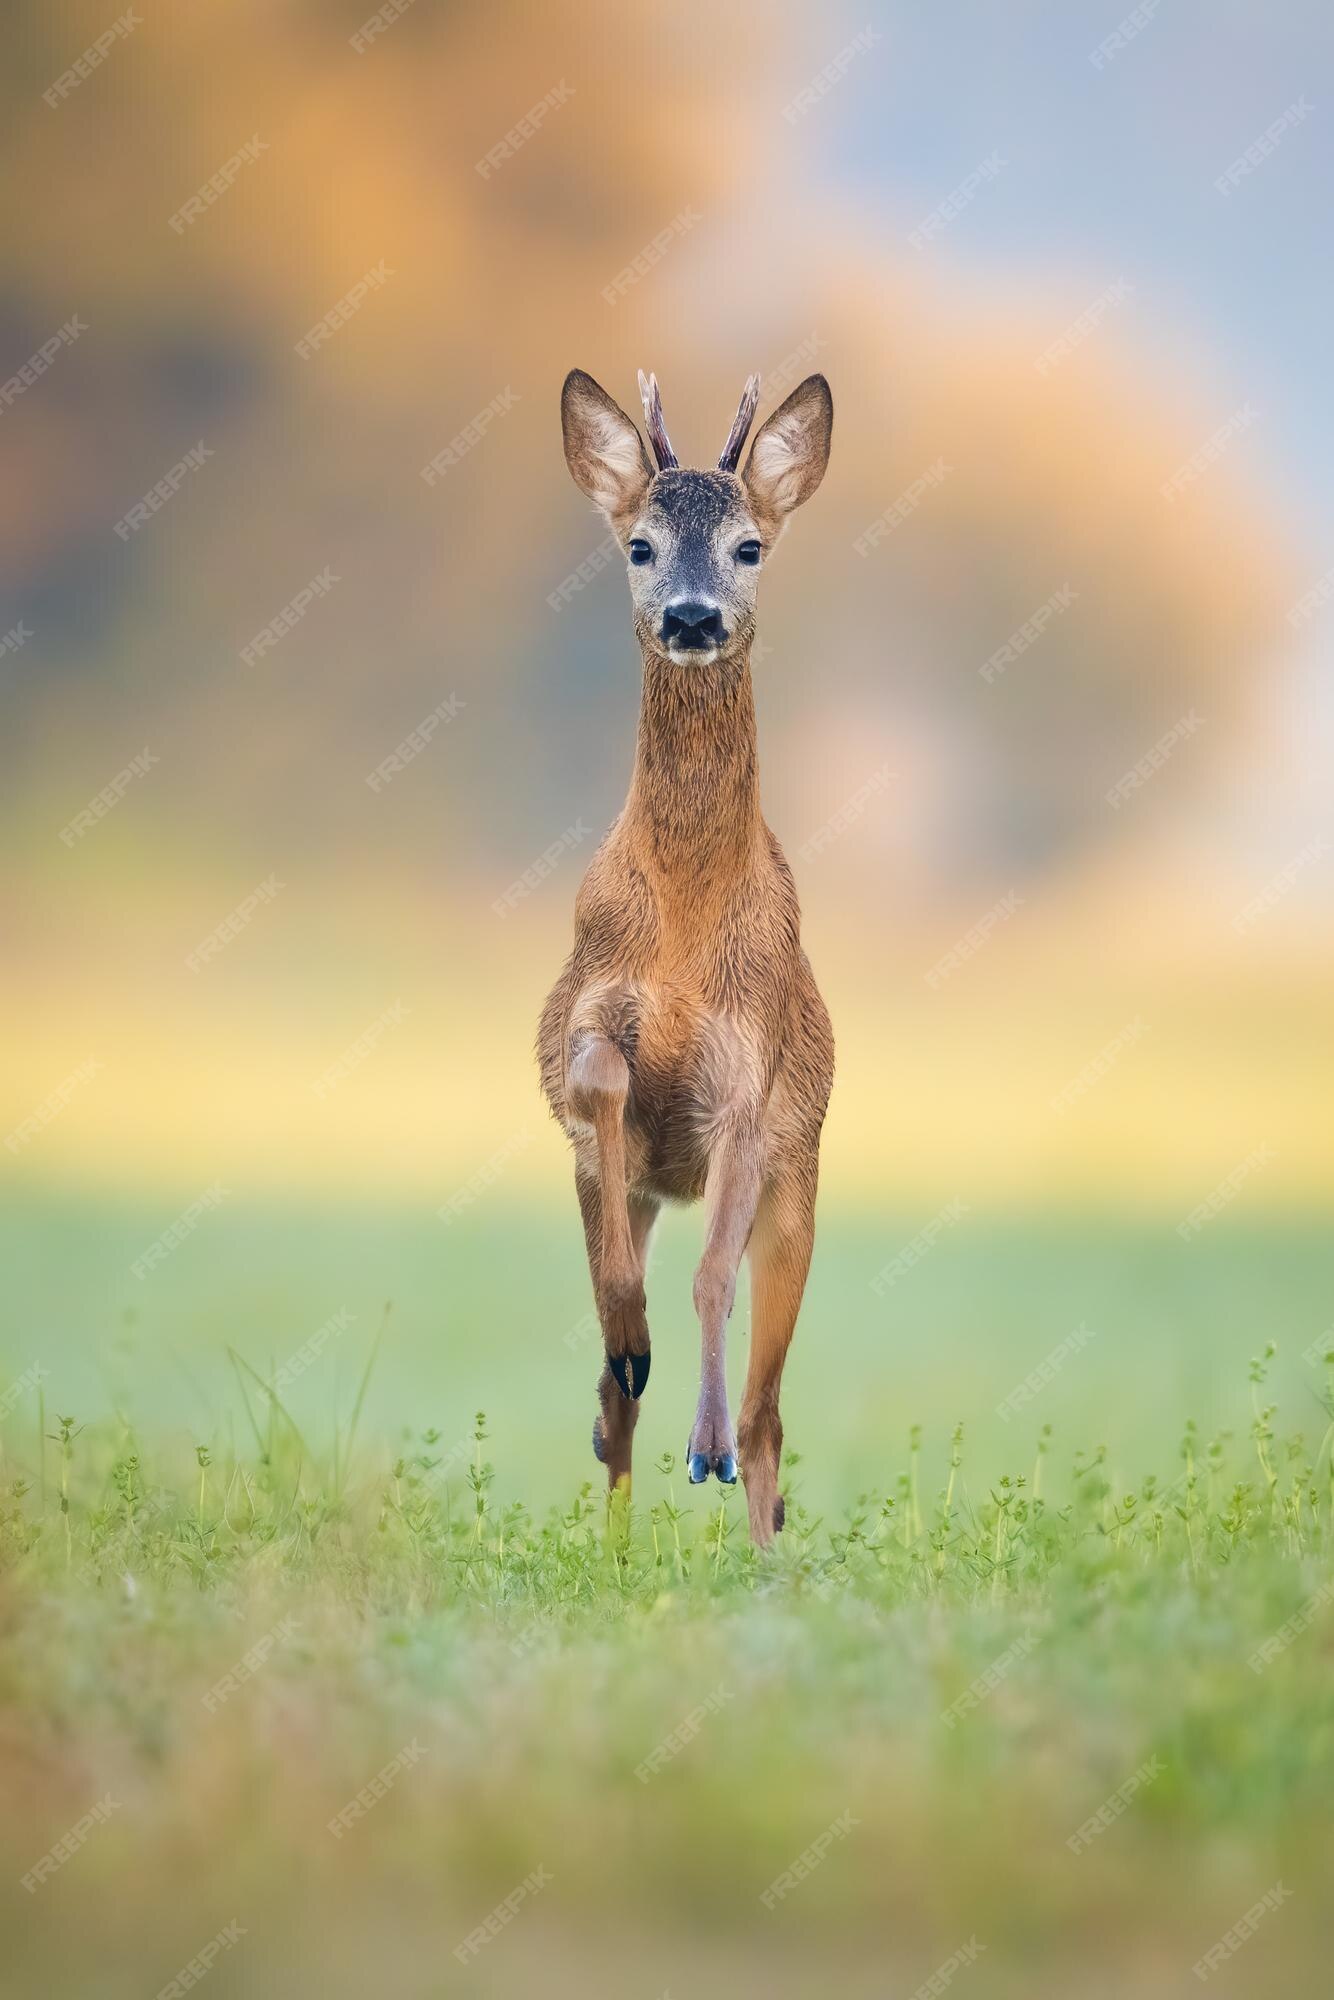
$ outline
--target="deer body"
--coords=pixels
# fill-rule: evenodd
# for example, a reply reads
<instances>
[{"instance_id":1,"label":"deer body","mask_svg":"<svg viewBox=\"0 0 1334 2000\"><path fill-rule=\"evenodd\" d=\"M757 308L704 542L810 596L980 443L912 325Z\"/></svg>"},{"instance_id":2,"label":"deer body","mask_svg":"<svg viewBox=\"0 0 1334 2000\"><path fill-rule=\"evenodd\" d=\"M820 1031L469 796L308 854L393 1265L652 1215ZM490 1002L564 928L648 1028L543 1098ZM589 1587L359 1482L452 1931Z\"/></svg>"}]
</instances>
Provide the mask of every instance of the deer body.
<instances>
[{"instance_id":1,"label":"deer body","mask_svg":"<svg viewBox=\"0 0 1334 2000\"><path fill-rule=\"evenodd\" d=\"M634 426L587 376L571 376L564 397L567 456L577 479L599 502L628 548L644 662L642 703L633 775L624 809L592 861L576 898L574 949L542 1012L537 1048L547 1101L573 1143L578 1192L606 1357L593 1443L613 1485L630 1475L632 1436L651 1354L643 1284L648 1237L663 1201L706 1201L706 1244L693 1289L702 1336L701 1397L688 1448L690 1479L736 1480L739 1453L727 1406L724 1340L742 1253L752 1256L752 1342L738 1439L754 1540L765 1545L780 1526L778 1387L811 1256L819 1137L834 1070L830 1023L799 940L799 911L791 872L760 811L752 682L753 582L732 585L729 550L772 547L791 499L793 471L812 479L800 451L813 434L817 485L828 449L829 395L821 377L801 387L759 433L746 474L680 472L673 459L654 477ZM662 421L654 389L648 420L656 450ZM760 451L776 425L784 451ZM785 486L763 481L765 463Z\"/></svg>"}]
</instances>

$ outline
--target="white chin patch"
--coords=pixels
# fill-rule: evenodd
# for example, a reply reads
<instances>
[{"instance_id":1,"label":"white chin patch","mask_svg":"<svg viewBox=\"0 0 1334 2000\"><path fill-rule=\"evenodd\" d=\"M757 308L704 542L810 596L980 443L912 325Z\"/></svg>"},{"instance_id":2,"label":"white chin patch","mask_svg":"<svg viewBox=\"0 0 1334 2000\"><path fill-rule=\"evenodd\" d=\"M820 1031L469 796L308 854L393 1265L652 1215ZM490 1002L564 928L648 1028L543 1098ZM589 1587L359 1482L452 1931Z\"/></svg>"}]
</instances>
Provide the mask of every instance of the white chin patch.
<instances>
[{"instance_id":1,"label":"white chin patch","mask_svg":"<svg viewBox=\"0 0 1334 2000\"><path fill-rule=\"evenodd\" d=\"M685 648L673 641L668 644L669 656L676 661L701 666L711 664L717 659L719 649L713 645L703 648Z\"/></svg>"}]
</instances>

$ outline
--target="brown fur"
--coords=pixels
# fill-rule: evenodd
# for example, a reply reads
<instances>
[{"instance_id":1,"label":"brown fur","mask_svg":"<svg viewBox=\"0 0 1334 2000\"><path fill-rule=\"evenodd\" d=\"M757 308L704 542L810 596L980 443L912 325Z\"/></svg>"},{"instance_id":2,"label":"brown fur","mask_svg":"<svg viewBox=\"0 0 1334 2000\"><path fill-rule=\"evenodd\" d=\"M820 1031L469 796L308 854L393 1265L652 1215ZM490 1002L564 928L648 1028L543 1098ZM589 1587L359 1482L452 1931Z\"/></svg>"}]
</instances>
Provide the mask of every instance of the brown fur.
<instances>
[{"instance_id":1,"label":"brown fur","mask_svg":"<svg viewBox=\"0 0 1334 2000\"><path fill-rule=\"evenodd\" d=\"M760 811L748 617L739 594L726 608L736 634L707 665L671 657L638 617L644 653L642 704L633 774L625 807L592 861L576 898L574 948L543 1010L537 1041L542 1083L553 1113L570 1138L598 1310L608 1356L643 1358L650 1348L642 1282L648 1236L662 1201L706 1199L706 1245L693 1290L702 1333L702 1394L689 1449L723 1470L735 1449L727 1407L723 1343L740 1257L750 1245L753 1291L751 1355L738 1433L753 1538L764 1545L781 1524L779 1384L811 1253L819 1137L834 1071L829 1020L799 940L799 912L792 874ZM602 501L626 543L637 520L654 523L654 487L703 476L668 472L603 501L617 475L586 464L591 448L582 433L572 443L567 412L567 451L576 479ZM613 1485L629 1475L637 1406L604 1367L595 1443ZM784 511L727 474L712 474L738 488L719 533L752 523L770 546ZM634 454L624 438L616 446L626 468Z\"/></svg>"}]
</instances>

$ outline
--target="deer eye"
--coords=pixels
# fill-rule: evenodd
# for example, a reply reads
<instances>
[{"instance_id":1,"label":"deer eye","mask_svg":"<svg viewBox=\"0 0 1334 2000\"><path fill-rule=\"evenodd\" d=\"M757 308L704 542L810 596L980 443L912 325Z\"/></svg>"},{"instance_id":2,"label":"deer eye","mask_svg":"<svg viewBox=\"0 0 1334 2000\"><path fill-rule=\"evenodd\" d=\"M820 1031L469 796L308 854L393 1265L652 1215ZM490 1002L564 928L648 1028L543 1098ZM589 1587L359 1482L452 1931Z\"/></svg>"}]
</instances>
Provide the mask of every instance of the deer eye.
<instances>
[{"instance_id":1,"label":"deer eye","mask_svg":"<svg viewBox=\"0 0 1334 2000\"><path fill-rule=\"evenodd\" d=\"M653 552L651 546L645 539L635 538L630 541L628 548L629 558L632 564L639 566L645 565L653 560Z\"/></svg>"},{"instance_id":2,"label":"deer eye","mask_svg":"<svg viewBox=\"0 0 1334 2000\"><path fill-rule=\"evenodd\" d=\"M740 544L735 552L736 560L748 566L755 566L759 564L761 557L761 544L756 540L751 539Z\"/></svg>"}]
</instances>

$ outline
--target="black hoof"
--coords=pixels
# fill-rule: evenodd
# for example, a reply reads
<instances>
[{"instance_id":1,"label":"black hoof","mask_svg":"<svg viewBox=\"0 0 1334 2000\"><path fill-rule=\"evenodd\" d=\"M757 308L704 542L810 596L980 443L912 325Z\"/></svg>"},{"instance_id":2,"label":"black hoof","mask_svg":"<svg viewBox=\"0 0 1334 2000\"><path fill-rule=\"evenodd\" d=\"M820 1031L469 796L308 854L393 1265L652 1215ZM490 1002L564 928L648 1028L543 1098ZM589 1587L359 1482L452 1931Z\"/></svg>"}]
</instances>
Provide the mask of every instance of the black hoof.
<instances>
[{"instance_id":1,"label":"black hoof","mask_svg":"<svg viewBox=\"0 0 1334 2000\"><path fill-rule=\"evenodd\" d=\"M607 1360L608 1367L622 1394L628 1400L637 1400L642 1395L649 1376L651 1357L649 1351L642 1354L608 1355Z\"/></svg>"},{"instance_id":2,"label":"black hoof","mask_svg":"<svg viewBox=\"0 0 1334 2000\"><path fill-rule=\"evenodd\" d=\"M710 1471L709 1457L701 1453L695 1453L690 1456L688 1464L688 1476L691 1484L701 1484L707 1481Z\"/></svg>"},{"instance_id":3,"label":"black hoof","mask_svg":"<svg viewBox=\"0 0 1334 2000\"><path fill-rule=\"evenodd\" d=\"M716 1456L714 1469L720 1483L730 1486L736 1483L738 1475L737 1460L733 1454L725 1452Z\"/></svg>"}]
</instances>

